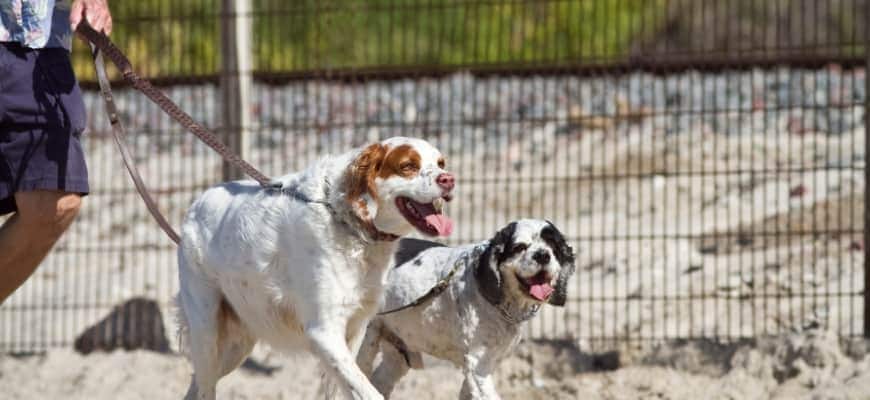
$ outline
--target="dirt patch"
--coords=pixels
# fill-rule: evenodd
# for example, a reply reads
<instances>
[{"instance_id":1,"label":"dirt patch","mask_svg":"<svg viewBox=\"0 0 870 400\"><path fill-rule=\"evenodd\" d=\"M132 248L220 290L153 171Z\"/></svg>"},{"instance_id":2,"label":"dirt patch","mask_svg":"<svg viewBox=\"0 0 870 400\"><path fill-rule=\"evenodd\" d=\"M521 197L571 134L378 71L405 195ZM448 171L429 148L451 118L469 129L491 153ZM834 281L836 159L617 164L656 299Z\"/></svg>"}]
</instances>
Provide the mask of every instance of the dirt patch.
<instances>
[{"instance_id":1,"label":"dirt patch","mask_svg":"<svg viewBox=\"0 0 870 400\"><path fill-rule=\"evenodd\" d=\"M844 246L849 247L856 240L851 236L860 236L862 227L859 221L863 221L864 211L864 194L854 193L788 209L754 222L741 224L735 228L713 233L697 242L697 249L703 253L722 254L730 254L747 251L757 251L782 246L790 246L807 241L807 234L812 233L811 240L836 241L840 249L831 249L842 251ZM799 193L802 186L796 186L792 193ZM814 254L824 254L827 252L814 252ZM838 242L845 239L845 244Z\"/></svg>"}]
</instances>

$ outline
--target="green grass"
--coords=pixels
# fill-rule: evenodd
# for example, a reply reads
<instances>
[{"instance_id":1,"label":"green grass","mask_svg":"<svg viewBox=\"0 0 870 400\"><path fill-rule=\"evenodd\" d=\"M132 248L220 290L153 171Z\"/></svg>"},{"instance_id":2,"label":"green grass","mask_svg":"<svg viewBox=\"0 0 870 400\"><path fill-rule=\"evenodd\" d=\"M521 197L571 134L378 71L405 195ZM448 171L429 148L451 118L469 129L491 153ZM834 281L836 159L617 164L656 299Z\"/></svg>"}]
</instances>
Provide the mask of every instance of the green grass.
<instances>
[{"instance_id":1,"label":"green grass","mask_svg":"<svg viewBox=\"0 0 870 400\"><path fill-rule=\"evenodd\" d=\"M253 55L255 69L259 71L292 71L333 68L481 65L500 63L519 63L526 64L613 60L624 56L638 36L652 31L663 15L665 0L470 0L362 0L358 1L298 0L253 0ZM111 3L116 26L111 37L130 58L138 71L150 77L212 74L218 72L220 44L220 2L197 0L146 0ZM80 42L75 45L74 62L81 80L92 79L93 73L87 49Z\"/></svg>"},{"instance_id":2,"label":"green grass","mask_svg":"<svg viewBox=\"0 0 870 400\"><path fill-rule=\"evenodd\" d=\"M641 18L663 2L643 0L569 1L519 1L489 2L368 0L349 8L333 8L314 1L305 1L305 10L294 10L282 15L262 15L255 19L255 50L258 68L270 70L307 69L329 67L352 67L410 65L458 65L502 63L529 63L613 58L623 55L642 26Z\"/></svg>"}]
</instances>

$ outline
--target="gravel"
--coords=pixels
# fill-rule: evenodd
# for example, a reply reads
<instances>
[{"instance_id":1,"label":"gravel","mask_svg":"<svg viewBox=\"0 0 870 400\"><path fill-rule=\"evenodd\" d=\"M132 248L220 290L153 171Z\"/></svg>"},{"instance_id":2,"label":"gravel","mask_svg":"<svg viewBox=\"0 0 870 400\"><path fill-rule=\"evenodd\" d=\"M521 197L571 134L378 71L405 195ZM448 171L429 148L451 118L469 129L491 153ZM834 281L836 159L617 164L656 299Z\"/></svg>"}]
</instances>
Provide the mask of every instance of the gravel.
<instances>
[{"instance_id":1,"label":"gravel","mask_svg":"<svg viewBox=\"0 0 870 400\"><path fill-rule=\"evenodd\" d=\"M780 69L702 73L693 71L664 76L638 72L621 75L581 77L575 76L488 77L478 78L464 72L441 79L378 81L349 84L320 81L295 82L277 86L254 84L251 96L255 147L268 147L285 141L288 133L317 132L322 143L359 143L398 132L418 136L450 134L456 150L478 143L481 130L486 142L503 142L504 123L523 123L558 134L565 134L604 129L622 133L639 124L656 133L683 134L700 131L731 135L783 133L841 135L862 125L865 96L865 70L842 70L837 65L817 70ZM166 92L197 120L211 126L220 125L219 89L213 85L166 87ZM117 97L124 119L132 131L161 132L174 129L167 116L159 112L139 94L126 89L117 91ZM91 113L91 131L95 134L108 134L108 125L104 113ZM86 100L93 110L99 100L96 92L87 92ZM157 149L166 148L166 138L161 138ZM153 134L135 138L146 143Z\"/></svg>"}]
</instances>

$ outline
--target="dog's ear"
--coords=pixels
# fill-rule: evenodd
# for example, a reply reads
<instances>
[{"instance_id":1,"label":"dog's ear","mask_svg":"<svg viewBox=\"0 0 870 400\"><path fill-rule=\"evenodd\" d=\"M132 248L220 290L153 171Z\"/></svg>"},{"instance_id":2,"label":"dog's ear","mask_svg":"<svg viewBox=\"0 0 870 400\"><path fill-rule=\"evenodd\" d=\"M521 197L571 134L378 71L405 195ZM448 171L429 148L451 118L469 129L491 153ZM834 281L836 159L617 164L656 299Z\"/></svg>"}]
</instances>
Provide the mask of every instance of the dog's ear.
<instances>
[{"instance_id":1,"label":"dog's ear","mask_svg":"<svg viewBox=\"0 0 870 400\"><path fill-rule=\"evenodd\" d=\"M564 306L567 300L567 283L575 269L575 255L573 250L567 243L563 235L555 226L552 222L547 221L548 225L541 230L541 237L548 245L552 250L561 268L554 292L548 300L549 304L557 306Z\"/></svg>"},{"instance_id":2,"label":"dog's ear","mask_svg":"<svg viewBox=\"0 0 870 400\"><path fill-rule=\"evenodd\" d=\"M504 300L503 281L500 270L501 263L506 259L506 254L512 246L514 239L514 234L517 223L513 222L495 234L479 258L477 267L475 270L475 278L482 295L492 304L498 305Z\"/></svg>"},{"instance_id":3,"label":"dog's ear","mask_svg":"<svg viewBox=\"0 0 870 400\"><path fill-rule=\"evenodd\" d=\"M351 207L360 218L365 221L370 220L375 216L371 214L378 212L376 203L378 196L375 184L375 179L382 166L384 158L387 152L386 146L376 143L365 148L349 166L344 179L344 190L346 194L346 198Z\"/></svg>"},{"instance_id":4,"label":"dog's ear","mask_svg":"<svg viewBox=\"0 0 870 400\"><path fill-rule=\"evenodd\" d=\"M575 266L573 262L569 264L562 264L560 273L553 293L548 300L548 303L555 306L564 306L567 300L567 294L568 280L574 272Z\"/></svg>"}]
</instances>

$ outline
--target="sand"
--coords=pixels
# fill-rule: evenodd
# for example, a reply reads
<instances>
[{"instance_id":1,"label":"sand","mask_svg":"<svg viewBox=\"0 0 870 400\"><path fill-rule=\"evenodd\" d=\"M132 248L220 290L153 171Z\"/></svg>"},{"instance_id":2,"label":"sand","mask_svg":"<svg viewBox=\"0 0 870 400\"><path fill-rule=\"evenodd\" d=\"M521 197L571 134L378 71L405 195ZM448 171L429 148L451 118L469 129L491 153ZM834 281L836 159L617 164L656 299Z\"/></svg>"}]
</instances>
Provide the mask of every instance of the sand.
<instances>
[{"instance_id":1,"label":"sand","mask_svg":"<svg viewBox=\"0 0 870 400\"><path fill-rule=\"evenodd\" d=\"M840 340L830 331L815 331L738 343L692 342L667 342L648 347L623 344L613 351L586 352L571 341L525 341L510 358L503 362L495 375L499 392L505 400L566 399L795 399L809 398L832 399L866 399L870 394L870 360L867 342ZM186 390L191 369L182 356L141 351L98 353L83 357L65 348L39 355L14 357L0 355L0 398L7 399L170 399L181 398ZM313 359L307 356L285 357L259 348L255 355L260 368L240 368L219 382L218 399L279 399L288 400L317 398L320 375ZM457 399L462 376L451 364L427 358L425 370L413 370L400 382L393 399L416 398L438 400ZM263 371L275 368L270 375Z\"/></svg>"}]
</instances>

